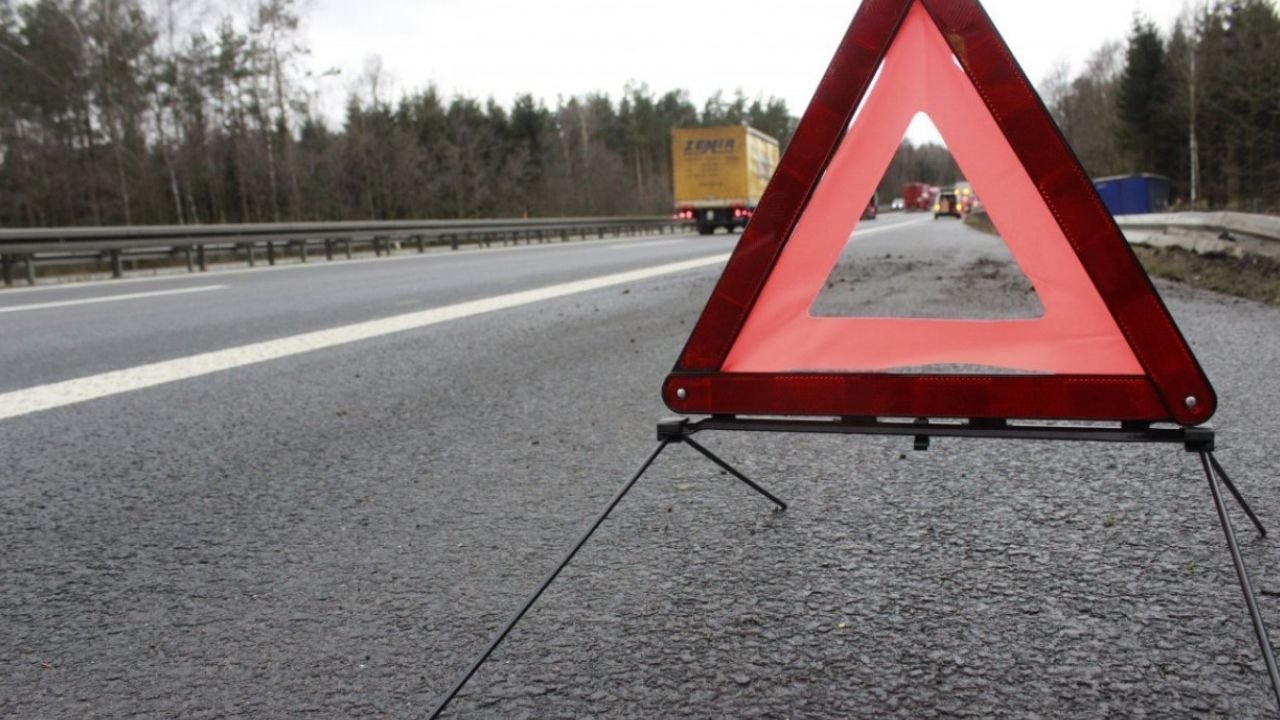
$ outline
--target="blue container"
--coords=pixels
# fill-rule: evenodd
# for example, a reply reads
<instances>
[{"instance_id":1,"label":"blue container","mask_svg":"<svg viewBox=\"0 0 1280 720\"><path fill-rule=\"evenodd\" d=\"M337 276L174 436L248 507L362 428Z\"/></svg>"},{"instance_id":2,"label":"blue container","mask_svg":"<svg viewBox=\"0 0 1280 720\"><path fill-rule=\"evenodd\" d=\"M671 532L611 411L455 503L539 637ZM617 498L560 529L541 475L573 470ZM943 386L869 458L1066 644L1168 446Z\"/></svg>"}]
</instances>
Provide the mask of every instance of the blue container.
<instances>
[{"instance_id":1,"label":"blue container","mask_svg":"<svg viewBox=\"0 0 1280 720\"><path fill-rule=\"evenodd\" d=\"M1152 174L1136 174L1095 179L1094 184L1105 205L1113 215L1143 214L1167 211L1170 191L1168 178Z\"/></svg>"}]
</instances>

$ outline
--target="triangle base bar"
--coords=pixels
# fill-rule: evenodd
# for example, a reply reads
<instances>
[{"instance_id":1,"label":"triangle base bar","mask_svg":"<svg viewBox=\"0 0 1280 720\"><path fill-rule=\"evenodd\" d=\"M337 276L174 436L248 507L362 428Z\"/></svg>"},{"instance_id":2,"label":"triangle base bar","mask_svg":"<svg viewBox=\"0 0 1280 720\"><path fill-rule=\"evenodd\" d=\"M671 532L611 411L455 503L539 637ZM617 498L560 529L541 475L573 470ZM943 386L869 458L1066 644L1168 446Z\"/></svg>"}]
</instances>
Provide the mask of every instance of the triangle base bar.
<instances>
[{"instance_id":1,"label":"triangle base bar","mask_svg":"<svg viewBox=\"0 0 1280 720\"><path fill-rule=\"evenodd\" d=\"M658 439L678 442L701 431L734 431L790 433L852 434L999 439L1183 444L1188 452L1214 452L1216 433L1211 427L1159 427L1145 421L1133 421L1086 425L1050 424L992 418L945 420L922 418L911 420L895 420L876 417L798 418L744 416L725 414L693 420L684 417L665 419L658 424Z\"/></svg>"},{"instance_id":2,"label":"triangle base bar","mask_svg":"<svg viewBox=\"0 0 1280 720\"><path fill-rule=\"evenodd\" d=\"M974 375L867 373L731 373L675 371L665 380L662 391L664 402L675 411L687 414L872 416L1025 418L1047 420L1141 420L1155 422L1171 422L1175 415L1165 406L1152 383L1143 376L1077 375ZM1190 395L1180 401L1191 406L1203 400Z\"/></svg>"}]
</instances>

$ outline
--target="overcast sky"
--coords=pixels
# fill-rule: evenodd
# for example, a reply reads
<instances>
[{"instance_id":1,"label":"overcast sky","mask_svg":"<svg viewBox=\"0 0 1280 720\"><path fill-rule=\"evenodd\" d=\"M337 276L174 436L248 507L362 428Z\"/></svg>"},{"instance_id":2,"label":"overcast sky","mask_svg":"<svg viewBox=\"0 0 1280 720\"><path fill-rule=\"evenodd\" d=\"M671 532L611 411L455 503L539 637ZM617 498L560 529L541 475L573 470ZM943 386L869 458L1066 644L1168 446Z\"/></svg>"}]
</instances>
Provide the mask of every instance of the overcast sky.
<instances>
[{"instance_id":1,"label":"overcast sky","mask_svg":"<svg viewBox=\"0 0 1280 720\"><path fill-rule=\"evenodd\" d=\"M645 83L656 94L684 88L698 107L715 90L784 98L792 115L801 115L859 4L855 0L578 0L306 0L304 29L313 53L308 65L316 73L335 67L342 74L324 79L321 102L331 117L337 117L345 97L354 90L369 92L360 80L373 57L380 57L386 99L434 83L446 96L459 94L482 99L492 97L506 107L518 93L528 92L554 106L556 99L602 90L617 99L628 82ZM1125 39L1135 13L1142 12L1167 32L1188 0L986 0L983 4L1033 83L1038 85L1058 63L1067 62L1075 71L1104 41Z\"/></svg>"}]
</instances>

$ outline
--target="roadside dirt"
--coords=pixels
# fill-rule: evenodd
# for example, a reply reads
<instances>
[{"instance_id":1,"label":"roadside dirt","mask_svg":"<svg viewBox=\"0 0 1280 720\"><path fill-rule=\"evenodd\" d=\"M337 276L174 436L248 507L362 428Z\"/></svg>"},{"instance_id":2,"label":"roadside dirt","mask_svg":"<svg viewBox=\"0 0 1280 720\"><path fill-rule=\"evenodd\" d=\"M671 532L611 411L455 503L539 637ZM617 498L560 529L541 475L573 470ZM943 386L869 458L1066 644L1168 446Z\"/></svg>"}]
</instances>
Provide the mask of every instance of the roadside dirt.
<instances>
[{"instance_id":1,"label":"roadside dirt","mask_svg":"<svg viewBox=\"0 0 1280 720\"><path fill-rule=\"evenodd\" d=\"M1133 250L1150 276L1182 282L1195 287L1203 288L1272 305L1280 305L1280 262L1272 258L1251 254L1238 258L1225 255L1203 255L1179 248L1160 248L1133 244ZM980 212L965 219L966 224L975 229L992 234L997 234L988 217Z\"/></svg>"},{"instance_id":2,"label":"roadside dirt","mask_svg":"<svg viewBox=\"0 0 1280 720\"><path fill-rule=\"evenodd\" d=\"M1145 246L1134 246L1135 253L1150 275L1186 283L1190 285L1274 305L1280 305L1280 260L1254 255L1238 258L1222 255L1202 255L1179 248L1156 248Z\"/></svg>"}]
</instances>

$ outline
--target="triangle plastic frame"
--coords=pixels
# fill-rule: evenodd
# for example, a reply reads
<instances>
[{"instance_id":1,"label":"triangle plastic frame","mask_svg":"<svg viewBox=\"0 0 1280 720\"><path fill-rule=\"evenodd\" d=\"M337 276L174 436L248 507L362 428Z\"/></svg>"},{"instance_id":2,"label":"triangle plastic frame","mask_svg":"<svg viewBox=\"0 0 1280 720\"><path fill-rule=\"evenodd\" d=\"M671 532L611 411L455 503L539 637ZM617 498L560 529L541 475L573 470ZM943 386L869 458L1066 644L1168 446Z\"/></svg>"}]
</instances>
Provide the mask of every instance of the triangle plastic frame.
<instances>
[{"instance_id":1,"label":"triangle plastic frame","mask_svg":"<svg viewBox=\"0 0 1280 720\"><path fill-rule=\"evenodd\" d=\"M1206 422L1216 410L1216 395L1196 359L1069 146L977 0L863 0L749 225L745 230L675 366L663 385L663 399L670 408L684 414L873 417L931 417L1169 422L1191 426ZM846 132L910 9L919 4L937 27L1069 243L1142 368L1143 374L937 375L881 372L726 372L726 360Z\"/></svg>"}]
</instances>

